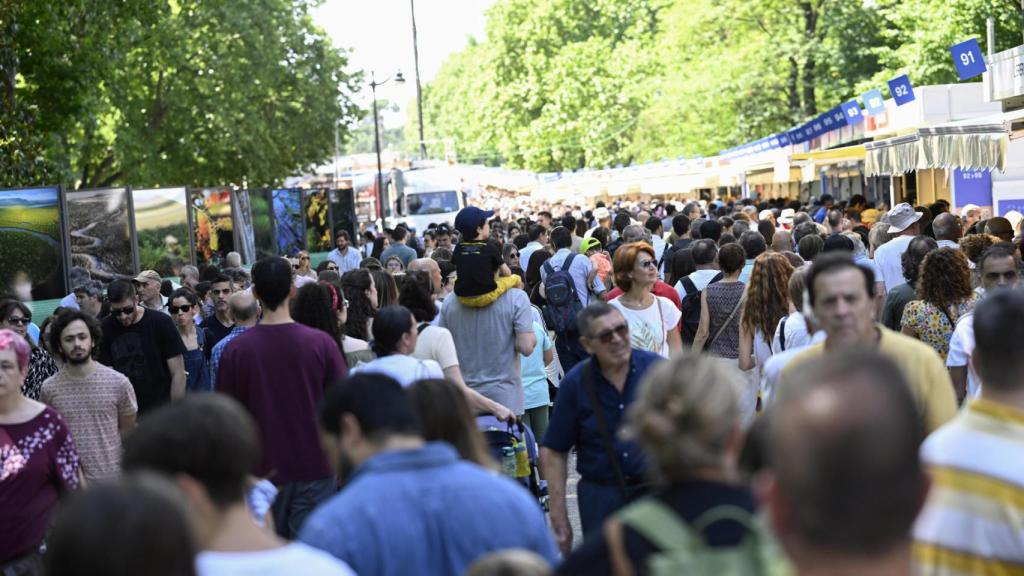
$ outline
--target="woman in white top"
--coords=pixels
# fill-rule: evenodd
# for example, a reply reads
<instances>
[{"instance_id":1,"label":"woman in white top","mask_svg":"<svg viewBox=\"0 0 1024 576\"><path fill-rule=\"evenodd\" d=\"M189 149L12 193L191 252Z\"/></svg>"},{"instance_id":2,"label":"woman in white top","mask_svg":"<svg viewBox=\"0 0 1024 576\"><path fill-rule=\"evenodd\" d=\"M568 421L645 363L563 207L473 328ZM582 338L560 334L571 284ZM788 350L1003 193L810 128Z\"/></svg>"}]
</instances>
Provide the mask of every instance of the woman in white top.
<instances>
[{"instance_id":1,"label":"woman in white top","mask_svg":"<svg viewBox=\"0 0 1024 576\"><path fill-rule=\"evenodd\" d=\"M741 311L739 343L738 367L744 371L750 371L747 375L751 388L741 397L748 401L744 406L745 416L749 418L753 416L758 391L761 387L761 372L772 355L771 341L780 320L792 311L788 290L789 281L794 269L785 256L774 252L764 252L755 259Z\"/></svg>"},{"instance_id":2,"label":"woman in white top","mask_svg":"<svg viewBox=\"0 0 1024 576\"><path fill-rule=\"evenodd\" d=\"M452 335L448 329L430 324L438 313L432 294L432 279L429 273L422 271L410 271L399 280L399 303L411 311L417 323L418 336L412 357L437 362L443 371L444 378L458 385L464 391L471 410L475 413L490 413L504 421L512 417L511 412L503 406L483 396L465 385Z\"/></svg>"},{"instance_id":3,"label":"woman in white top","mask_svg":"<svg viewBox=\"0 0 1024 576\"><path fill-rule=\"evenodd\" d=\"M417 325L412 313L403 306L394 305L382 308L377 313L372 328L374 340L372 349L377 355L376 359L352 369L350 373L378 373L386 375L396 380L404 387L422 379L443 379L445 376L438 362L416 358L410 355L415 351L418 337Z\"/></svg>"},{"instance_id":4,"label":"woman in white top","mask_svg":"<svg viewBox=\"0 0 1024 576\"><path fill-rule=\"evenodd\" d=\"M665 358L681 350L681 335L678 329L681 313L671 301L653 294L652 290L658 278L657 263L654 250L649 244L638 242L620 246L615 252L613 262L614 281L625 293L609 303L621 311L629 325L632 348L659 354Z\"/></svg>"}]
</instances>

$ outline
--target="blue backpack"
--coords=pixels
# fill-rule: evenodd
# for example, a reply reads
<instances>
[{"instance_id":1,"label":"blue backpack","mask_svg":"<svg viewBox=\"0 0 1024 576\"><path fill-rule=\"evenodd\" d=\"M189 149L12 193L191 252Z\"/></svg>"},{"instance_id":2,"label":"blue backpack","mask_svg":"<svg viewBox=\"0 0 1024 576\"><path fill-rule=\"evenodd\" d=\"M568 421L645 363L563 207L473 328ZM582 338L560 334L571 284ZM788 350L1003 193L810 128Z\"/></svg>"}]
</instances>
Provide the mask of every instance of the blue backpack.
<instances>
[{"instance_id":1,"label":"blue backpack","mask_svg":"<svg viewBox=\"0 0 1024 576\"><path fill-rule=\"evenodd\" d=\"M573 278L568 271L576 254L570 254L566 259L561 268L556 271L548 261L543 265L547 275L543 283L546 303L543 310L546 323L556 334L576 333L577 329L576 316L582 308Z\"/></svg>"}]
</instances>

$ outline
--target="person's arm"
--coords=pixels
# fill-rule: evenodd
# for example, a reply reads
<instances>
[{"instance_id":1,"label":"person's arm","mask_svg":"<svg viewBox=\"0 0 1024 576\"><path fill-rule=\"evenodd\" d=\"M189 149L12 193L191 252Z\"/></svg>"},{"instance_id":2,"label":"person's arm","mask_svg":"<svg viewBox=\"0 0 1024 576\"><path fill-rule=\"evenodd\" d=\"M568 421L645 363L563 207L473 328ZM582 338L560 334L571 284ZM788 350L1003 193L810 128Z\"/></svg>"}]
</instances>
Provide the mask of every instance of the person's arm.
<instances>
[{"instance_id":1,"label":"person's arm","mask_svg":"<svg viewBox=\"0 0 1024 576\"><path fill-rule=\"evenodd\" d=\"M136 426L137 414L134 413L129 415L122 415L118 417L118 430L122 438L124 437Z\"/></svg>"},{"instance_id":2,"label":"person's arm","mask_svg":"<svg viewBox=\"0 0 1024 576\"><path fill-rule=\"evenodd\" d=\"M516 351L524 356L529 356L533 351L537 343L533 328L532 308L529 299L525 293L521 291L515 291L514 297L517 301L513 303L515 307L513 322L513 328L515 335L515 347Z\"/></svg>"},{"instance_id":3,"label":"person's arm","mask_svg":"<svg viewBox=\"0 0 1024 576\"><path fill-rule=\"evenodd\" d=\"M968 366L947 366L947 367L956 397L957 405L962 406L967 394L967 376Z\"/></svg>"},{"instance_id":4,"label":"person's arm","mask_svg":"<svg viewBox=\"0 0 1024 576\"><path fill-rule=\"evenodd\" d=\"M543 350L543 361L545 366L546 366L552 363L554 359L554 354L553 349L554 348L550 347Z\"/></svg>"},{"instance_id":5,"label":"person's arm","mask_svg":"<svg viewBox=\"0 0 1024 576\"><path fill-rule=\"evenodd\" d=\"M754 368L755 364L753 356L753 336L747 327L741 323L739 335L738 354L738 364L740 369L745 371Z\"/></svg>"},{"instance_id":6,"label":"person's arm","mask_svg":"<svg viewBox=\"0 0 1024 576\"><path fill-rule=\"evenodd\" d=\"M707 303L706 292L701 292L701 304L702 306L699 325L691 348L695 352L702 352L706 341L709 336L709 330L710 318Z\"/></svg>"},{"instance_id":7,"label":"person's arm","mask_svg":"<svg viewBox=\"0 0 1024 576\"><path fill-rule=\"evenodd\" d=\"M540 453L541 471L547 480L549 499L549 510L552 529L555 536L556 542L563 555L568 555L572 548L573 540L573 530L568 518L566 501L567 457L565 453L558 452L542 445Z\"/></svg>"},{"instance_id":8,"label":"person's arm","mask_svg":"<svg viewBox=\"0 0 1024 576\"><path fill-rule=\"evenodd\" d=\"M914 338L918 338L916 330L907 324L902 324L900 332L903 334Z\"/></svg>"},{"instance_id":9,"label":"person's arm","mask_svg":"<svg viewBox=\"0 0 1024 576\"><path fill-rule=\"evenodd\" d=\"M876 284L876 296L875 309L876 317L880 319L885 302L887 294L884 281L878 281Z\"/></svg>"},{"instance_id":10,"label":"person's arm","mask_svg":"<svg viewBox=\"0 0 1024 576\"><path fill-rule=\"evenodd\" d=\"M172 400L179 400L184 398L186 389L186 376L183 357L182 355L178 355L171 358L167 359L167 366L171 374L171 388L170 392Z\"/></svg>"},{"instance_id":11,"label":"person's arm","mask_svg":"<svg viewBox=\"0 0 1024 576\"><path fill-rule=\"evenodd\" d=\"M533 351L536 345L536 339L535 334L532 332L517 333L515 337L515 343L516 351L524 356L529 356Z\"/></svg>"}]
</instances>

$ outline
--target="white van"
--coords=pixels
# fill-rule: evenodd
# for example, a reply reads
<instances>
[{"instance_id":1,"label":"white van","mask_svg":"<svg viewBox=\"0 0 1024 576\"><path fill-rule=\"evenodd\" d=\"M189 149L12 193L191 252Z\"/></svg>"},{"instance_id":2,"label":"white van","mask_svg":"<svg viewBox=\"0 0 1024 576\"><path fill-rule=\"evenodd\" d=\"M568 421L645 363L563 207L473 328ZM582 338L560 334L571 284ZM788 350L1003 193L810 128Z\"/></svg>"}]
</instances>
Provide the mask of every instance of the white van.
<instances>
[{"instance_id":1,"label":"white van","mask_svg":"<svg viewBox=\"0 0 1024 576\"><path fill-rule=\"evenodd\" d=\"M402 222L421 233L432 223L437 224L446 223L453 226L456 214L466 205L466 191L461 181L449 170L441 168L400 171L393 171L390 186L394 189L389 191L395 199L395 214L387 220L390 228Z\"/></svg>"}]
</instances>

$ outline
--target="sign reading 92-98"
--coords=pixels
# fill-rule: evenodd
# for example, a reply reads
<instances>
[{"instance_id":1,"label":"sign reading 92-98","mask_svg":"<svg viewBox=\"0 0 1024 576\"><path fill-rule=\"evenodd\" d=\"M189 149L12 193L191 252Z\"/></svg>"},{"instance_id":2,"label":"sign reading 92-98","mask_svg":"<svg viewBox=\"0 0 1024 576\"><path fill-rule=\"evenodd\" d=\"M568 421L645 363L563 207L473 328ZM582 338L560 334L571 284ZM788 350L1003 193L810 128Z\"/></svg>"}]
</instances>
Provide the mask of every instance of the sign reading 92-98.
<instances>
[{"instance_id":1,"label":"sign reading 92-98","mask_svg":"<svg viewBox=\"0 0 1024 576\"><path fill-rule=\"evenodd\" d=\"M901 106L915 100L913 89L908 76L905 74L888 81L888 85L893 98L897 105Z\"/></svg>"},{"instance_id":2,"label":"sign reading 92-98","mask_svg":"<svg viewBox=\"0 0 1024 576\"><path fill-rule=\"evenodd\" d=\"M977 39L973 38L957 44L949 48L960 79L961 80L966 80L982 74L987 71L987 67Z\"/></svg>"}]
</instances>

